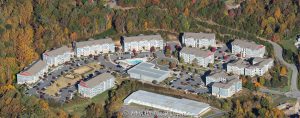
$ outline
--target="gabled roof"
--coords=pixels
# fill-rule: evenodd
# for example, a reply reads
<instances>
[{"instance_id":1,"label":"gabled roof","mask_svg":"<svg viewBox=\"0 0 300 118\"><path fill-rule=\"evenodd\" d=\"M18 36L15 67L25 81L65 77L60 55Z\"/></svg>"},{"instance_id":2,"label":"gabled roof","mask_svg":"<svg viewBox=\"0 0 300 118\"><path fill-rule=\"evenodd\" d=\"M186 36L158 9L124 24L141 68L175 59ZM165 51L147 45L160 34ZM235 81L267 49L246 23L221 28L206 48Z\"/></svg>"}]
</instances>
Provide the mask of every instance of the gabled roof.
<instances>
[{"instance_id":1,"label":"gabled roof","mask_svg":"<svg viewBox=\"0 0 300 118\"><path fill-rule=\"evenodd\" d=\"M31 66L27 68L23 71L20 73L20 75L25 76L29 76L37 74L39 72L47 66L46 62L41 60L37 60L39 61L34 62Z\"/></svg>"},{"instance_id":2,"label":"gabled roof","mask_svg":"<svg viewBox=\"0 0 300 118\"><path fill-rule=\"evenodd\" d=\"M233 78L235 79L228 80L224 82L215 82L211 85L214 87L216 87L226 89L230 88L231 86L240 81L242 81L238 78Z\"/></svg>"},{"instance_id":3,"label":"gabled roof","mask_svg":"<svg viewBox=\"0 0 300 118\"><path fill-rule=\"evenodd\" d=\"M240 77L237 75L228 75L227 73L223 72L215 72L217 73L213 73L208 76L209 77L216 78L214 79L225 78L227 80L232 80Z\"/></svg>"},{"instance_id":4,"label":"gabled roof","mask_svg":"<svg viewBox=\"0 0 300 118\"><path fill-rule=\"evenodd\" d=\"M139 35L137 36L131 36L129 37L123 36L124 40L124 42L131 42L138 41L153 40L162 40L164 39L160 36L162 35Z\"/></svg>"},{"instance_id":5,"label":"gabled roof","mask_svg":"<svg viewBox=\"0 0 300 118\"><path fill-rule=\"evenodd\" d=\"M187 38L191 38L204 39L215 39L215 34L213 33L207 33L199 32L199 33L185 32L183 35L183 37Z\"/></svg>"},{"instance_id":6,"label":"gabled roof","mask_svg":"<svg viewBox=\"0 0 300 118\"><path fill-rule=\"evenodd\" d=\"M233 41L232 44L233 45L237 45L243 48L247 48L250 49L255 50L265 47L264 45L260 45L255 43L256 42L245 40L244 40L237 39Z\"/></svg>"},{"instance_id":7,"label":"gabled roof","mask_svg":"<svg viewBox=\"0 0 300 118\"><path fill-rule=\"evenodd\" d=\"M111 38L107 38L105 39L96 39L98 40L91 39L87 40L89 41L76 42L76 48L80 48L88 46L98 45L105 44L114 44L113 40Z\"/></svg>"},{"instance_id":8,"label":"gabled roof","mask_svg":"<svg viewBox=\"0 0 300 118\"><path fill-rule=\"evenodd\" d=\"M105 73L101 74L93 78L92 78L89 80L85 82L81 81L80 84L80 85L88 88L92 88L107 80L114 78L114 76L113 76L109 73Z\"/></svg>"},{"instance_id":9,"label":"gabled roof","mask_svg":"<svg viewBox=\"0 0 300 118\"><path fill-rule=\"evenodd\" d=\"M44 54L48 56L54 56L61 55L67 52L72 52L72 48L70 48L66 46L62 46L62 47L49 51L46 51Z\"/></svg>"},{"instance_id":10,"label":"gabled roof","mask_svg":"<svg viewBox=\"0 0 300 118\"><path fill-rule=\"evenodd\" d=\"M202 50L198 48L183 47L181 51L181 53L190 54L192 54L199 57L207 57L211 55L212 55L214 54L210 51L206 50Z\"/></svg>"},{"instance_id":11,"label":"gabled roof","mask_svg":"<svg viewBox=\"0 0 300 118\"><path fill-rule=\"evenodd\" d=\"M269 63L275 61L271 58L266 58L268 59L258 57L254 57L256 58L253 58L252 62L254 67L258 67L261 68L266 65L269 64Z\"/></svg>"},{"instance_id":12,"label":"gabled roof","mask_svg":"<svg viewBox=\"0 0 300 118\"><path fill-rule=\"evenodd\" d=\"M229 66L233 66L241 68L245 68L250 66L252 65L248 62L241 59L238 60L234 62L226 64Z\"/></svg>"}]
</instances>

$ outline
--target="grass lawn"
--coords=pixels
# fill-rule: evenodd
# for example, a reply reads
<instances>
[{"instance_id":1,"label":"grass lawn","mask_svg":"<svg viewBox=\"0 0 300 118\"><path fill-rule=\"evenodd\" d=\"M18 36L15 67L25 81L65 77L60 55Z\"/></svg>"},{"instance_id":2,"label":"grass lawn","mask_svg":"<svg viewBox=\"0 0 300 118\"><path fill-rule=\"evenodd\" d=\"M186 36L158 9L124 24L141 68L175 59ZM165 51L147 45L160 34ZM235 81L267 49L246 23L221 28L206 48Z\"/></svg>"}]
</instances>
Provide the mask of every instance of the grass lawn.
<instances>
[{"instance_id":1,"label":"grass lawn","mask_svg":"<svg viewBox=\"0 0 300 118\"><path fill-rule=\"evenodd\" d=\"M288 71L287 75L288 77L287 76L288 80L287 85L283 87L279 88L269 88L269 89L278 91L282 92L286 92L290 91L291 80L292 76L292 72L289 68Z\"/></svg>"},{"instance_id":2,"label":"grass lawn","mask_svg":"<svg viewBox=\"0 0 300 118\"><path fill-rule=\"evenodd\" d=\"M284 49L290 50L295 53L297 53L297 49L294 44L294 41L292 40L282 40L278 42Z\"/></svg>"},{"instance_id":3,"label":"grass lawn","mask_svg":"<svg viewBox=\"0 0 300 118\"><path fill-rule=\"evenodd\" d=\"M76 98L69 103L65 104L63 107L64 110L71 114L75 114L74 113L81 116L85 115L85 111L86 107L92 103L100 103L104 105L105 104L105 100L109 99L108 98L108 91L106 91L90 99L86 98L85 99L81 98Z\"/></svg>"},{"instance_id":4,"label":"grass lawn","mask_svg":"<svg viewBox=\"0 0 300 118\"><path fill-rule=\"evenodd\" d=\"M269 94L270 98L272 98L272 101L274 102L272 102L274 106L278 106L280 104L287 102L293 104L295 104L297 100L296 98L290 98L283 95L281 95Z\"/></svg>"}]
</instances>

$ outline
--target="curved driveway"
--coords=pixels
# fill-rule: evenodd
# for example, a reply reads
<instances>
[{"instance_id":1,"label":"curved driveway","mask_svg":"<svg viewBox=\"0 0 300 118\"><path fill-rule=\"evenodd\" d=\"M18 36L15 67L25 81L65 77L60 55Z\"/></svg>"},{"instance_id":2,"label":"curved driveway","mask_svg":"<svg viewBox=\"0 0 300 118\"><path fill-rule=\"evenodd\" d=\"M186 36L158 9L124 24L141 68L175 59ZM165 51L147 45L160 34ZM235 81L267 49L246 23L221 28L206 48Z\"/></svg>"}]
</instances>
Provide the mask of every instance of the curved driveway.
<instances>
[{"instance_id":1,"label":"curved driveway","mask_svg":"<svg viewBox=\"0 0 300 118\"><path fill-rule=\"evenodd\" d=\"M271 41L267 41L273 45L275 55L276 59L277 59L281 62L280 63L285 65L289 68L292 69L293 73L292 71L291 85L290 92L289 91L286 95L290 97L300 97L300 93L298 89L297 84L298 80L297 82L298 73L297 66L296 68L295 64L290 64L285 61L282 56L283 51L282 50L281 46L280 46L276 43Z\"/></svg>"}]
</instances>

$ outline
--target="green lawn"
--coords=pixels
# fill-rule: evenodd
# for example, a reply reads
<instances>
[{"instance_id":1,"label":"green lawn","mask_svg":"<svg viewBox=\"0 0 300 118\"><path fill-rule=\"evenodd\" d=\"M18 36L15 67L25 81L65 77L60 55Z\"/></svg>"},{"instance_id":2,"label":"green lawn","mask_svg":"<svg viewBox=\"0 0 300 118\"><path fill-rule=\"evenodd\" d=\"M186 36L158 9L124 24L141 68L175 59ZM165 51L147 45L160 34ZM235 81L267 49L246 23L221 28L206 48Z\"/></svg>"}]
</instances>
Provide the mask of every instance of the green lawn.
<instances>
[{"instance_id":1,"label":"green lawn","mask_svg":"<svg viewBox=\"0 0 300 118\"><path fill-rule=\"evenodd\" d=\"M292 72L289 68L288 71L287 75L288 77L287 76L288 80L287 85L283 87L279 88L269 88L269 89L278 91L282 92L286 92L290 91L291 80L292 76Z\"/></svg>"},{"instance_id":2,"label":"green lawn","mask_svg":"<svg viewBox=\"0 0 300 118\"><path fill-rule=\"evenodd\" d=\"M269 94L269 95L272 99L273 102L271 103L275 106L276 106L283 103L287 102L293 104L297 103L295 102L298 100L294 98L290 98L283 95L276 95L272 94L274 95Z\"/></svg>"},{"instance_id":3,"label":"green lawn","mask_svg":"<svg viewBox=\"0 0 300 118\"><path fill-rule=\"evenodd\" d=\"M297 49L294 44L294 41L292 40L282 40L278 42L284 49L290 50L295 53L297 53Z\"/></svg>"},{"instance_id":4,"label":"green lawn","mask_svg":"<svg viewBox=\"0 0 300 118\"><path fill-rule=\"evenodd\" d=\"M106 91L96 96L91 99L85 98L86 99L80 98L76 98L69 103L65 104L63 107L64 110L71 114L77 113L76 114L81 116L85 115L85 108L92 103L102 103L103 105L105 104L105 100L108 99L108 91Z\"/></svg>"}]
</instances>

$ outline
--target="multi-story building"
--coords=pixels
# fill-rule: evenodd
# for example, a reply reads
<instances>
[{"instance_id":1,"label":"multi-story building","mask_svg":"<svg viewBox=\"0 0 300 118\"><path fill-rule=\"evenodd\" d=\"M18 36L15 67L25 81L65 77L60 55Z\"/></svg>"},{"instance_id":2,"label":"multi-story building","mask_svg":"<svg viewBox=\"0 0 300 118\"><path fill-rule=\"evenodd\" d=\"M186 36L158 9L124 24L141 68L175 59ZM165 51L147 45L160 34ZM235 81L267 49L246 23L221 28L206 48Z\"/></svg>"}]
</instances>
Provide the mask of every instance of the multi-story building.
<instances>
[{"instance_id":1,"label":"multi-story building","mask_svg":"<svg viewBox=\"0 0 300 118\"><path fill-rule=\"evenodd\" d=\"M244 58L256 57L260 57L262 58L264 56L265 52L265 46L263 45L259 45L254 42L243 40L241 40L237 39L233 41L231 45L232 50L232 54L240 54L241 57Z\"/></svg>"},{"instance_id":2,"label":"multi-story building","mask_svg":"<svg viewBox=\"0 0 300 118\"><path fill-rule=\"evenodd\" d=\"M209 46L214 47L216 46L215 34L213 33L205 33L199 32L201 33L195 33L185 32L182 37L182 44L186 45L186 47L192 47L201 48L205 47L203 48L208 48Z\"/></svg>"},{"instance_id":3,"label":"multi-story building","mask_svg":"<svg viewBox=\"0 0 300 118\"><path fill-rule=\"evenodd\" d=\"M215 72L217 73L210 74L210 75L206 77L206 81L205 84L207 85L217 82L221 82L234 79L236 78L240 78L239 77L238 75L228 75L227 73L223 72Z\"/></svg>"},{"instance_id":4,"label":"multi-story building","mask_svg":"<svg viewBox=\"0 0 300 118\"><path fill-rule=\"evenodd\" d=\"M45 61L39 60L35 62L29 67L24 69L25 70L18 74L17 75L17 84L29 84L37 82L39 79L39 77L41 77L48 71L48 67Z\"/></svg>"},{"instance_id":5,"label":"multi-story building","mask_svg":"<svg viewBox=\"0 0 300 118\"><path fill-rule=\"evenodd\" d=\"M212 85L212 95L216 96L220 98L225 98L230 97L234 94L240 91L241 89L242 91L242 81L237 77L239 76L233 76L229 77L230 76L226 77L222 77L222 80L219 82L214 82Z\"/></svg>"},{"instance_id":6,"label":"multi-story building","mask_svg":"<svg viewBox=\"0 0 300 118\"><path fill-rule=\"evenodd\" d=\"M238 60L234 62L230 63L227 64L227 73L232 73L238 75L245 75L245 68L249 67L250 65L250 63L246 61L244 61L241 59Z\"/></svg>"},{"instance_id":7,"label":"multi-story building","mask_svg":"<svg viewBox=\"0 0 300 118\"><path fill-rule=\"evenodd\" d=\"M78 85L78 92L84 97L92 98L93 97L113 87L114 87L115 83L115 77L113 76L109 73L103 73L85 82L81 81Z\"/></svg>"},{"instance_id":8,"label":"multi-story building","mask_svg":"<svg viewBox=\"0 0 300 118\"><path fill-rule=\"evenodd\" d=\"M96 55L103 53L115 52L115 46L113 40L111 38L108 38L104 39L97 39L99 40L90 39L89 41L77 42L75 44L75 53L77 57L83 56Z\"/></svg>"},{"instance_id":9,"label":"multi-story building","mask_svg":"<svg viewBox=\"0 0 300 118\"><path fill-rule=\"evenodd\" d=\"M66 62L71 60L71 59L74 55L74 53L72 49L73 48L70 48L66 46L62 46L62 47L49 51L44 52L43 55L43 60L47 62L46 63L50 66L56 66L60 64L62 64Z\"/></svg>"},{"instance_id":10,"label":"multi-story building","mask_svg":"<svg viewBox=\"0 0 300 118\"><path fill-rule=\"evenodd\" d=\"M214 63L214 53L213 53L209 51L207 51L201 50L197 48L183 47L181 51L180 52L180 58L183 58L184 62L187 63L196 63L200 66L207 67L209 63Z\"/></svg>"},{"instance_id":11,"label":"multi-story building","mask_svg":"<svg viewBox=\"0 0 300 118\"><path fill-rule=\"evenodd\" d=\"M258 57L254 58L253 58L251 63L246 61L241 60L235 61L237 62L229 63L227 66L227 73L231 73L239 75L243 75L250 76L252 77L257 75L258 76L263 76L274 64L274 60L270 58L266 59Z\"/></svg>"},{"instance_id":12,"label":"multi-story building","mask_svg":"<svg viewBox=\"0 0 300 118\"><path fill-rule=\"evenodd\" d=\"M149 51L151 47L155 47L157 49L163 49L164 44L163 37L162 39L161 35L141 35L137 36L133 36L129 37L124 36L122 37L120 42L122 46L124 52L129 52L134 50L139 51Z\"/></svg>"},{"instance_id":13,"label":"multi-story building","mask_svg":"<svg viewBox=\"0 0 300 118\"><path fill-rule=\"evenodd\" d=\"M273 65L274 67L274 60L270 58L266 59L258 57L254 58L253 57L252 64L252 65L246 68L245 69L245 75L251 76L252 77L256 75L261 76L263 76L268 70L272 68Z\"/></svg>"}]
</instances>

